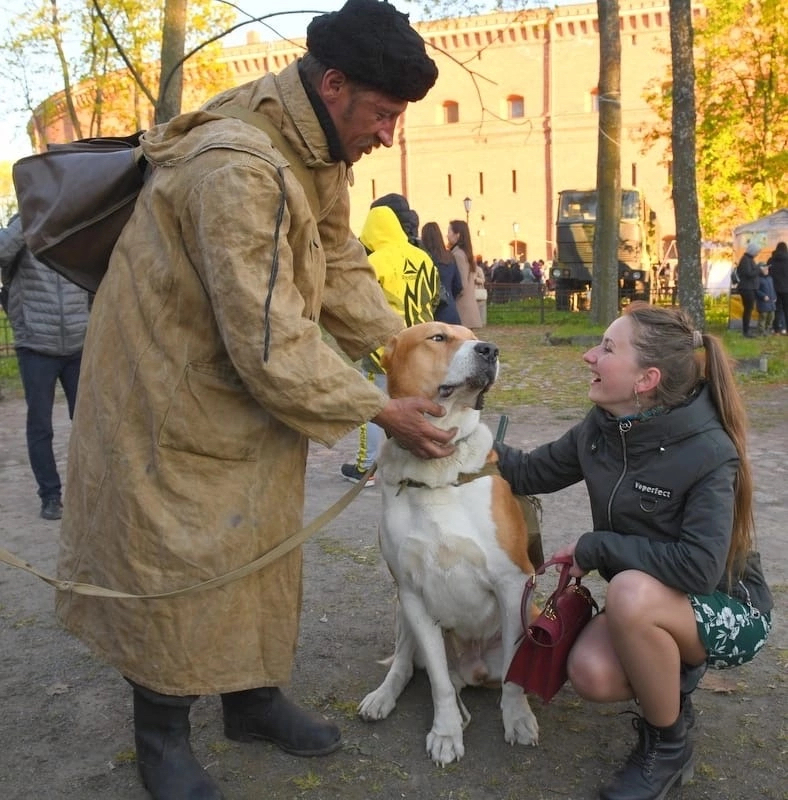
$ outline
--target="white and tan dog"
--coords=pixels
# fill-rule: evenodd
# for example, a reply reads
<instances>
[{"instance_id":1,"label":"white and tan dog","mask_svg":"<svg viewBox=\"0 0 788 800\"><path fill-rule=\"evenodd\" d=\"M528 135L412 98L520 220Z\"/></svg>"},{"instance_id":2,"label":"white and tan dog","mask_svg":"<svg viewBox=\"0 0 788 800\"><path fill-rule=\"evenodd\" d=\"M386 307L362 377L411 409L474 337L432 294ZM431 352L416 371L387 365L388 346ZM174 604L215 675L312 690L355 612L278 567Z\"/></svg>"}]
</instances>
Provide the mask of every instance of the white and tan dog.
<instances>
[{"instance_id":1,"label":"white and tan dog","mask_svg":"<svg viewBox=\"0 0 788 800\"><path fill-rule=\"evenodd\" d=\"M386 719L413 673L414 665L427 668L434 706L433 724L426 741L428 756L441 767L464 755L463 730L471 718L459 696L465 685L499 685L513 655L516 641L522 633L520 606L525 580L534 570L527 553L527 530L520 508L507 483L491 465L496 461L491 430L480 419L483 396L498 374L498 350L493 344L477 340L470 329L431 321L408 328L393 338L384 355L390 397L419 396L432 399L446 408L446 415L432 421L443 429L457 428L454 454L440 459L420 460L390 438L380 451L378 473L382 494L381 551L397 585L398 597L396 645L388 673L380 686L364 698L357 711L364 720ZM538 724L519 685L504 682L501 703L505 742L532 745L538 742Z\"/></svg>"}]
</instances>

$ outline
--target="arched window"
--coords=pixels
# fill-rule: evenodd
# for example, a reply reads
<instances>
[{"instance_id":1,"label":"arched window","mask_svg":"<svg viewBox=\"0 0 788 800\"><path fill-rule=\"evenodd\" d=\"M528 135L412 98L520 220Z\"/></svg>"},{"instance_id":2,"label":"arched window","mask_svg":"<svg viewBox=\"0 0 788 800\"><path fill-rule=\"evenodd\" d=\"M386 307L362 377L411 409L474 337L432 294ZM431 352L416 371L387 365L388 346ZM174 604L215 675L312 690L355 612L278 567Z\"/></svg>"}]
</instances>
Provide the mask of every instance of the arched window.
<instances>
[{"instance_id":1,"label":"arched window","mask_svg":"<svg viewBox=\"0 0 788 800\"><path fill-rule=\"evenodd\" d=\"M459 123L459 106L457 102L453 101L445 101L443 105L444 115L444 123Z\"/></svg>"}]
</instances>

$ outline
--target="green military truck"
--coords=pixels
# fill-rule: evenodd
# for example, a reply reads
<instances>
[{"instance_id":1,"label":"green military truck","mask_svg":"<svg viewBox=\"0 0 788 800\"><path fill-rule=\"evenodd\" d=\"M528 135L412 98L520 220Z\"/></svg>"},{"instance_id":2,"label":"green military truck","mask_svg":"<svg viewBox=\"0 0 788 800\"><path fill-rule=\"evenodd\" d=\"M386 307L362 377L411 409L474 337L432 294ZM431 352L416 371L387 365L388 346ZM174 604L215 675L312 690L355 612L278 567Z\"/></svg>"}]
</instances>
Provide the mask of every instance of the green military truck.
<instances>
[{"instance_id":1,"label":"green military truck","mask_svg":"<svg viewBox=\"0 0 788 800\"><path fill-rule=\"evenodd\" d=\"M556 255L550 271L550 277L556 291L556 305L558 310L569 310L575 307L584 307L582 302L576 302L578 296L586 297L592 282L594 241L597 210L597 190L566 190L559 192L556 226ZM622 205L619 233L618 257L620 302L625 303L636 299L650 300L652 289L652 271L659 263L659 235L655 213L648 205L640 189L622 189Z\"/></svg>"}]
</instances>

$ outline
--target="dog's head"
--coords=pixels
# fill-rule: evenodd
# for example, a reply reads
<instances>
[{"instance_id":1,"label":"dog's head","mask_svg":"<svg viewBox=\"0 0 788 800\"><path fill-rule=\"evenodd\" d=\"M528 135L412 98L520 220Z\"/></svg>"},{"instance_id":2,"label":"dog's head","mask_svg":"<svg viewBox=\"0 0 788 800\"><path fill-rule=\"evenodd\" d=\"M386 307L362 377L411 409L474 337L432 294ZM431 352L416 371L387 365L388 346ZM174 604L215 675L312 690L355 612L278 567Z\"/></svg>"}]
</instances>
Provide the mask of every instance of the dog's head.
<instances>
[{"instance_id":1,"label":"dog's head","mask_svg":"<svg viewBox=\"0 0 788 800\"><path fill-rule=\"evenodd\" d=\"M468 408L481 411L484 395L498 377L498 348L492 343L478 340L472 331L466 327L436 322L427 322L407 328L392 338L385 349L382 362L387 374L388 393L390 397L420 396L434 401L447 408L447 415L451 409Z\"/></svg>"}]
</instances>

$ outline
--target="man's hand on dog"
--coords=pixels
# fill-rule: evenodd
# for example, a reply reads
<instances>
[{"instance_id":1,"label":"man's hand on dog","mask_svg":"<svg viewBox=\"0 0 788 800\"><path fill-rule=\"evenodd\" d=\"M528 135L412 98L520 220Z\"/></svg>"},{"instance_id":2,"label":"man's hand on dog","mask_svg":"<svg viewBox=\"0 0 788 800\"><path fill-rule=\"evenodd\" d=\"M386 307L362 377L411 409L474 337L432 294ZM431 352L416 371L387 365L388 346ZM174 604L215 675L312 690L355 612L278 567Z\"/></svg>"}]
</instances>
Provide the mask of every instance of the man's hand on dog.
<instances>
[{"instance_id":1,"label":"man's hand on dog","mask_svg":"<svg viewBox=\"0 0 788 800\"><path fill-rule=\"evenodd\" d=\"M380 413L372 421L380 426L404 448L421 458L440 458L452 454L455 448L450 442L457 432L456 428L444 430L430 423L426 416L439 417L445 415L445 408L431 401L416 396L396 399L391 399Z\"/></svg>"}]
</instances>

